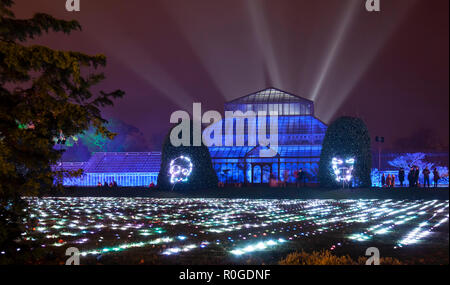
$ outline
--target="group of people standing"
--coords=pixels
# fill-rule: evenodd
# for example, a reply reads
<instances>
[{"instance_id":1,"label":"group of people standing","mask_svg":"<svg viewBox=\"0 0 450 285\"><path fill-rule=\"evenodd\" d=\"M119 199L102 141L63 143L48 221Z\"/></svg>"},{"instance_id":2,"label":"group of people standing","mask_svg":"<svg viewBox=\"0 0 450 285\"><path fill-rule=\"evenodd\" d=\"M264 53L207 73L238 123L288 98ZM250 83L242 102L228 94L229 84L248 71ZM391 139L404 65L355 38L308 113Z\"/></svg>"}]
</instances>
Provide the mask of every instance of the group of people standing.
<instances>
[{"instance_id":1,"label":"group of people standing","mask_svg":"<svg viewBox=\"0 0 450 285\"><path fill-rule=\"evenodd\" d=\"M419 166L412 166L409 171L407 177L406 177L409 183L409 188L416 187L420 187L419 181L420 171ZM386 177L383 172L381 180L382 187L395 187L396 178L394 174L390 174ZM431 171L426 167L422 170L423 178L424 178L423 187L430 187L430 177ZM400 183L400 187L404 187L405 176L405 172L404 168L400 168L398 175L398 179ZM438 170L435 167L433 170L433 175L434 187L438 187L438 182L440 178Z\"/></svg>"},{"instance_id":2,"label":"group of people standing","mask_svg":"<svg viewBox=\"0 0 450 285\"><path fill-rule=\"evenodd\" d=\"M283 179L279 179L281 180L279 182L274 174L275 173L270 173L269 180L269 186L272 187L279 187L286 188L290 177L289 172L290 171L286 170L283 175ZM305 187L306 185L306 178L307 178L306 174L301 167L299 170L294 172L295 182L296 187Z\"/></svg>"},{"instance_id":3,"label":"group of people standing","mask_svg":"<svg viewBox=\"0 0 450 285\"><path fill-rule=\"evenodd\" d=\"M383 187L395 187L395 184L396 178L394 174L388 174L387 178L383 172L381 179L382 188Z\"/></svg>"},{"instance_id":4,"label":"group of people standing","mask_svg":"<svg viewBox=\"0 0 450 285\"><path fill-rule=\"evenodd\" d=\"M108 184L108 183L106 180L103 185L101 182L98 182L97 186L99 187L108 188L117 188L118 186L116 181L113 181Z\"/></svg>"}]
</instances>

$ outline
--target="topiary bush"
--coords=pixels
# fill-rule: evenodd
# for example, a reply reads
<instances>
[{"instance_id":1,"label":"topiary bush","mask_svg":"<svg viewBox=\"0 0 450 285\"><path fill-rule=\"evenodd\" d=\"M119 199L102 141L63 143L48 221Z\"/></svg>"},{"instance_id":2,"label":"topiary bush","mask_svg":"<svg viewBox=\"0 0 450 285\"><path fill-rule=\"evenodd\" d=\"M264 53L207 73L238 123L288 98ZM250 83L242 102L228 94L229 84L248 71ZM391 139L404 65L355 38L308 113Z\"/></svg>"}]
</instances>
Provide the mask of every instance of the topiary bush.
<instances>
[{"instance_id":1,"label":"topiary bush","mask_svg":"<svg viewBox=\"0 0 450 285\"><path fill-rule=\"evenodd\" d=\"M164 190L190 190L216 188L218 184L218 177L213 167L209 149L203 144L200 146L192 146L192 121L191 124L191 136L190 134L191 142L190 146L179 146L177 147L173 146L170 140L170 131L165 139L162 149L161 165L158 177L157 188ZM175 185L170 182L170 173L169 175L170 164L172 160L181 156L188 157L191 161L193 166L192 171L188 178L188 181L176 183Z\"/></svg>"},{"instance_id":2,"label":"topiary bush","mask_svg":"<svg viewBox=\"0 0 450 285\"><path fill-rule=\"evenodd\" d=\"M340 117L331 124L328 128L323 141L319 167L319 180L322 187L332 188L333 187L339 187L332 169L331 160L335 157L351 157L355 159L353 174L355 185L359 187L371 187L371 167L372 163L371 146L369 131L362 119L353 117Z\"/></svg>"}]
</instances>

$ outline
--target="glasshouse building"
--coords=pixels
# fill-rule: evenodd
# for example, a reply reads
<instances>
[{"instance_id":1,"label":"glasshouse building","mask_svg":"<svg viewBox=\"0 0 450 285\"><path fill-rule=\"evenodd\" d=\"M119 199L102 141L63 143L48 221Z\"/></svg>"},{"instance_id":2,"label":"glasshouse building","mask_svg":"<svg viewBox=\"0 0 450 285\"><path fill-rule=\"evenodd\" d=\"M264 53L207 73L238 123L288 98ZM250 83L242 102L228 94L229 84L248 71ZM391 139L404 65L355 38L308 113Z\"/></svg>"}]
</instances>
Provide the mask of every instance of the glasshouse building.
<instances>
[{"instance_id":1,"label":"glasshouse building","mask_svg":"<svg viewBox=\"0 0 450 285\"><path fill-rule=\"evenodd\" d=\"M314 184L318 182L317 178L321 149L327 126L314 115L314 102L274 88L269 88L234 100L225 104L225 117L219 122L222 126L222 145L209 147L213 166L220 181L227 184L238 183L260 184L268 183L271 175L279 181L295 182L296 172L302 168L306 175L306 182ZM156 185L161 163L161 152L99 152L93 154L87 162L62 162L53 168L58 171L62 169L70 171L83 170L83 176L76 178L65 178L63 184L67 186L94 186L115 181L118 186L143 186L148 187L152 182ZM373 162L372 179L373 186L379 186L382 173L398 176L398 170L402 166L407 174L411 160L422 169L427 165L430 170L436 167L440 173L439 186L448 187L448 152L436 153L387 153L380 154L376 151ZM267 157L262 156L260 150L268 150L259 143L259 136L249 144L249 126L259 126L261 118L257 117L253 120L245 119L242 133L236 131L236 116L229 118L226 114L231 111L234 115L241 111L244 118L248 110L256 113L260 111L277 111L278 141L277 151L273 156ZM267 136L271 136L269 128L272 118L267 117L265 123ZM233 126L233 133L229 134L225 132L227 122ZM237 140L242 135L244 144L236 144ZM231 138L233 143L229 146L225 142ZM419 180L423 184L422 173ZM398 187L400 179L395 179ZM381 168L381 172L376 169Z\"/></svg>"},{"instance_id":2,"label":"glasshouse building","mask_svg":"<svg viewBox=\"0 0 450 285\"><path fill-rule=\"evenodd\" d=\"M245 146L215 146L209 147L213 165L221 182L226 183L251 183L256 184L269 182L270 174L279 180L293 182L297 171L302 168L306 175L307 183L317 183L317 174L322 143L327 127L324 123L314 116L314 103L304 98L273 88L269 88L234 100L225 104L225 111L240 111L244 113L248 111L264 111L268 113L275 110L278 114L278 150L276 155L272 157L261 157L260 151L263 147L257 141L255 146L248 146L248 119L244 129ZM268 129L270 118L268 116L266 124ZM257 117L256 125L260 124ZM266 135L270 135L269 129Z\"/></svg>"},{"instance_id":3,"label":"glasshouse building","mask_svg":"<svg viewBox=\"0 0 450 285\"><path fill-rule=\"evenodd\" d=\"M111 183L115 181L118 186L149 186L152 182L156 185L161 161L161 152L99 152L93 154L87 162L65 162L59 163L55 170L75 171L79 169L83 169L83 174L81 177L69 178L64 178L63 185L68 186L96 186L100 183Z\"/></svg>"}]
</instances>

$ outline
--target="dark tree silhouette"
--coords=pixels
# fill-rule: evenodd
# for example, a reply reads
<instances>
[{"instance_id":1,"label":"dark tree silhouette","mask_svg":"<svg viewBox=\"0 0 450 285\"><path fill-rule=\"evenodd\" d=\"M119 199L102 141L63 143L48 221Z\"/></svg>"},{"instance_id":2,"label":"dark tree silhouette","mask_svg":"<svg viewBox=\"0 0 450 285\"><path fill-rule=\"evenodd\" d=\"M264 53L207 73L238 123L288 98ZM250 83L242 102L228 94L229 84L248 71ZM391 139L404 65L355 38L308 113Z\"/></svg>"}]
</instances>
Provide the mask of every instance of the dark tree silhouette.
<instances>
[{"instance_id":1,"label":"dark tree silhouette","mask_svg":"<svg viewBox=\"0 0 450 285\"><path fill-rule=\"evenodd\" d=\"M38 195L52 188L54 179L57 173L50 168L60 159L62 151L54 147L54 137L70 137L83 132L92 126L105 137L112 138L116 135L105 127L106 120L101 116L100 108L113 105L113 99L122 97L124 93L119 90L109 93L101 92L93 95L90 88L104 79L103 73L91 73L98 68L106 65L106 58L102 55L92 56L72 51L59 51L40 45L26 45L27 41L50 31L61 32L68 34L81 28L78 22L59 20L47 14L36 14L30 19L17 19L10 9L14 2L10 0L0 0L0 212L0 248L7 253L0 255L0 259L16 255L15 240L19 239L25 213L21 196ZM87 68L90 71L88 75L84 72Z\"/></svg>"}]
</instances>

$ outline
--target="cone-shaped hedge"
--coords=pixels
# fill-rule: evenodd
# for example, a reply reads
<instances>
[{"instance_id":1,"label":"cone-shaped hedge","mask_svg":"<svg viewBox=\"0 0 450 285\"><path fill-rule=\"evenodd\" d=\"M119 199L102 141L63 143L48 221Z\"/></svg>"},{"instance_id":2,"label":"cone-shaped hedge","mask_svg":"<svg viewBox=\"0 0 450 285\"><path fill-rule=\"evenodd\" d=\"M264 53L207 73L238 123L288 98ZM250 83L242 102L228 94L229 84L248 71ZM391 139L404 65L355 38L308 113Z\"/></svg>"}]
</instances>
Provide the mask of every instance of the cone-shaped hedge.
<instances>
[{"instance_id":1,"label":"cone-shaped hedge","mask_svg":"<svg viewBox=\"0 0 450 285\"><path fill-rule=\"evenodd\" d=\"M319 167L319 180L322 187L338 187L332 168L331 162L333 157L350 158L354 158L355 162L353 174L355 185L359 187L371 187L371 171L372 159L370 141L370 136L367 128L362 119L351 117L340 117L331 124L328 128L323 142Z\"/></svg>"},{"instance_id":2,"label":"cone-shaped hedge","mask_svg":"<svg viewBox=\"0 0 450 285\"><path fill-rule=\"evenodd\" d=\"M160 171L158 177L158 189L171 190L172 188L176 191L216 188L218 184L218 180L217 175L213 167L209 150L205 145L197 146L192 146L192 120L191 122L191 146L184 146L174 147L170 140L170 131L167 135L163 145ZM179 182L174 186L170 181L170 173L169 175L170 164L172 160L181 156L189 157L193 165L191 174L190 174L187 182Z\"/></svg>"}]
</instances>

